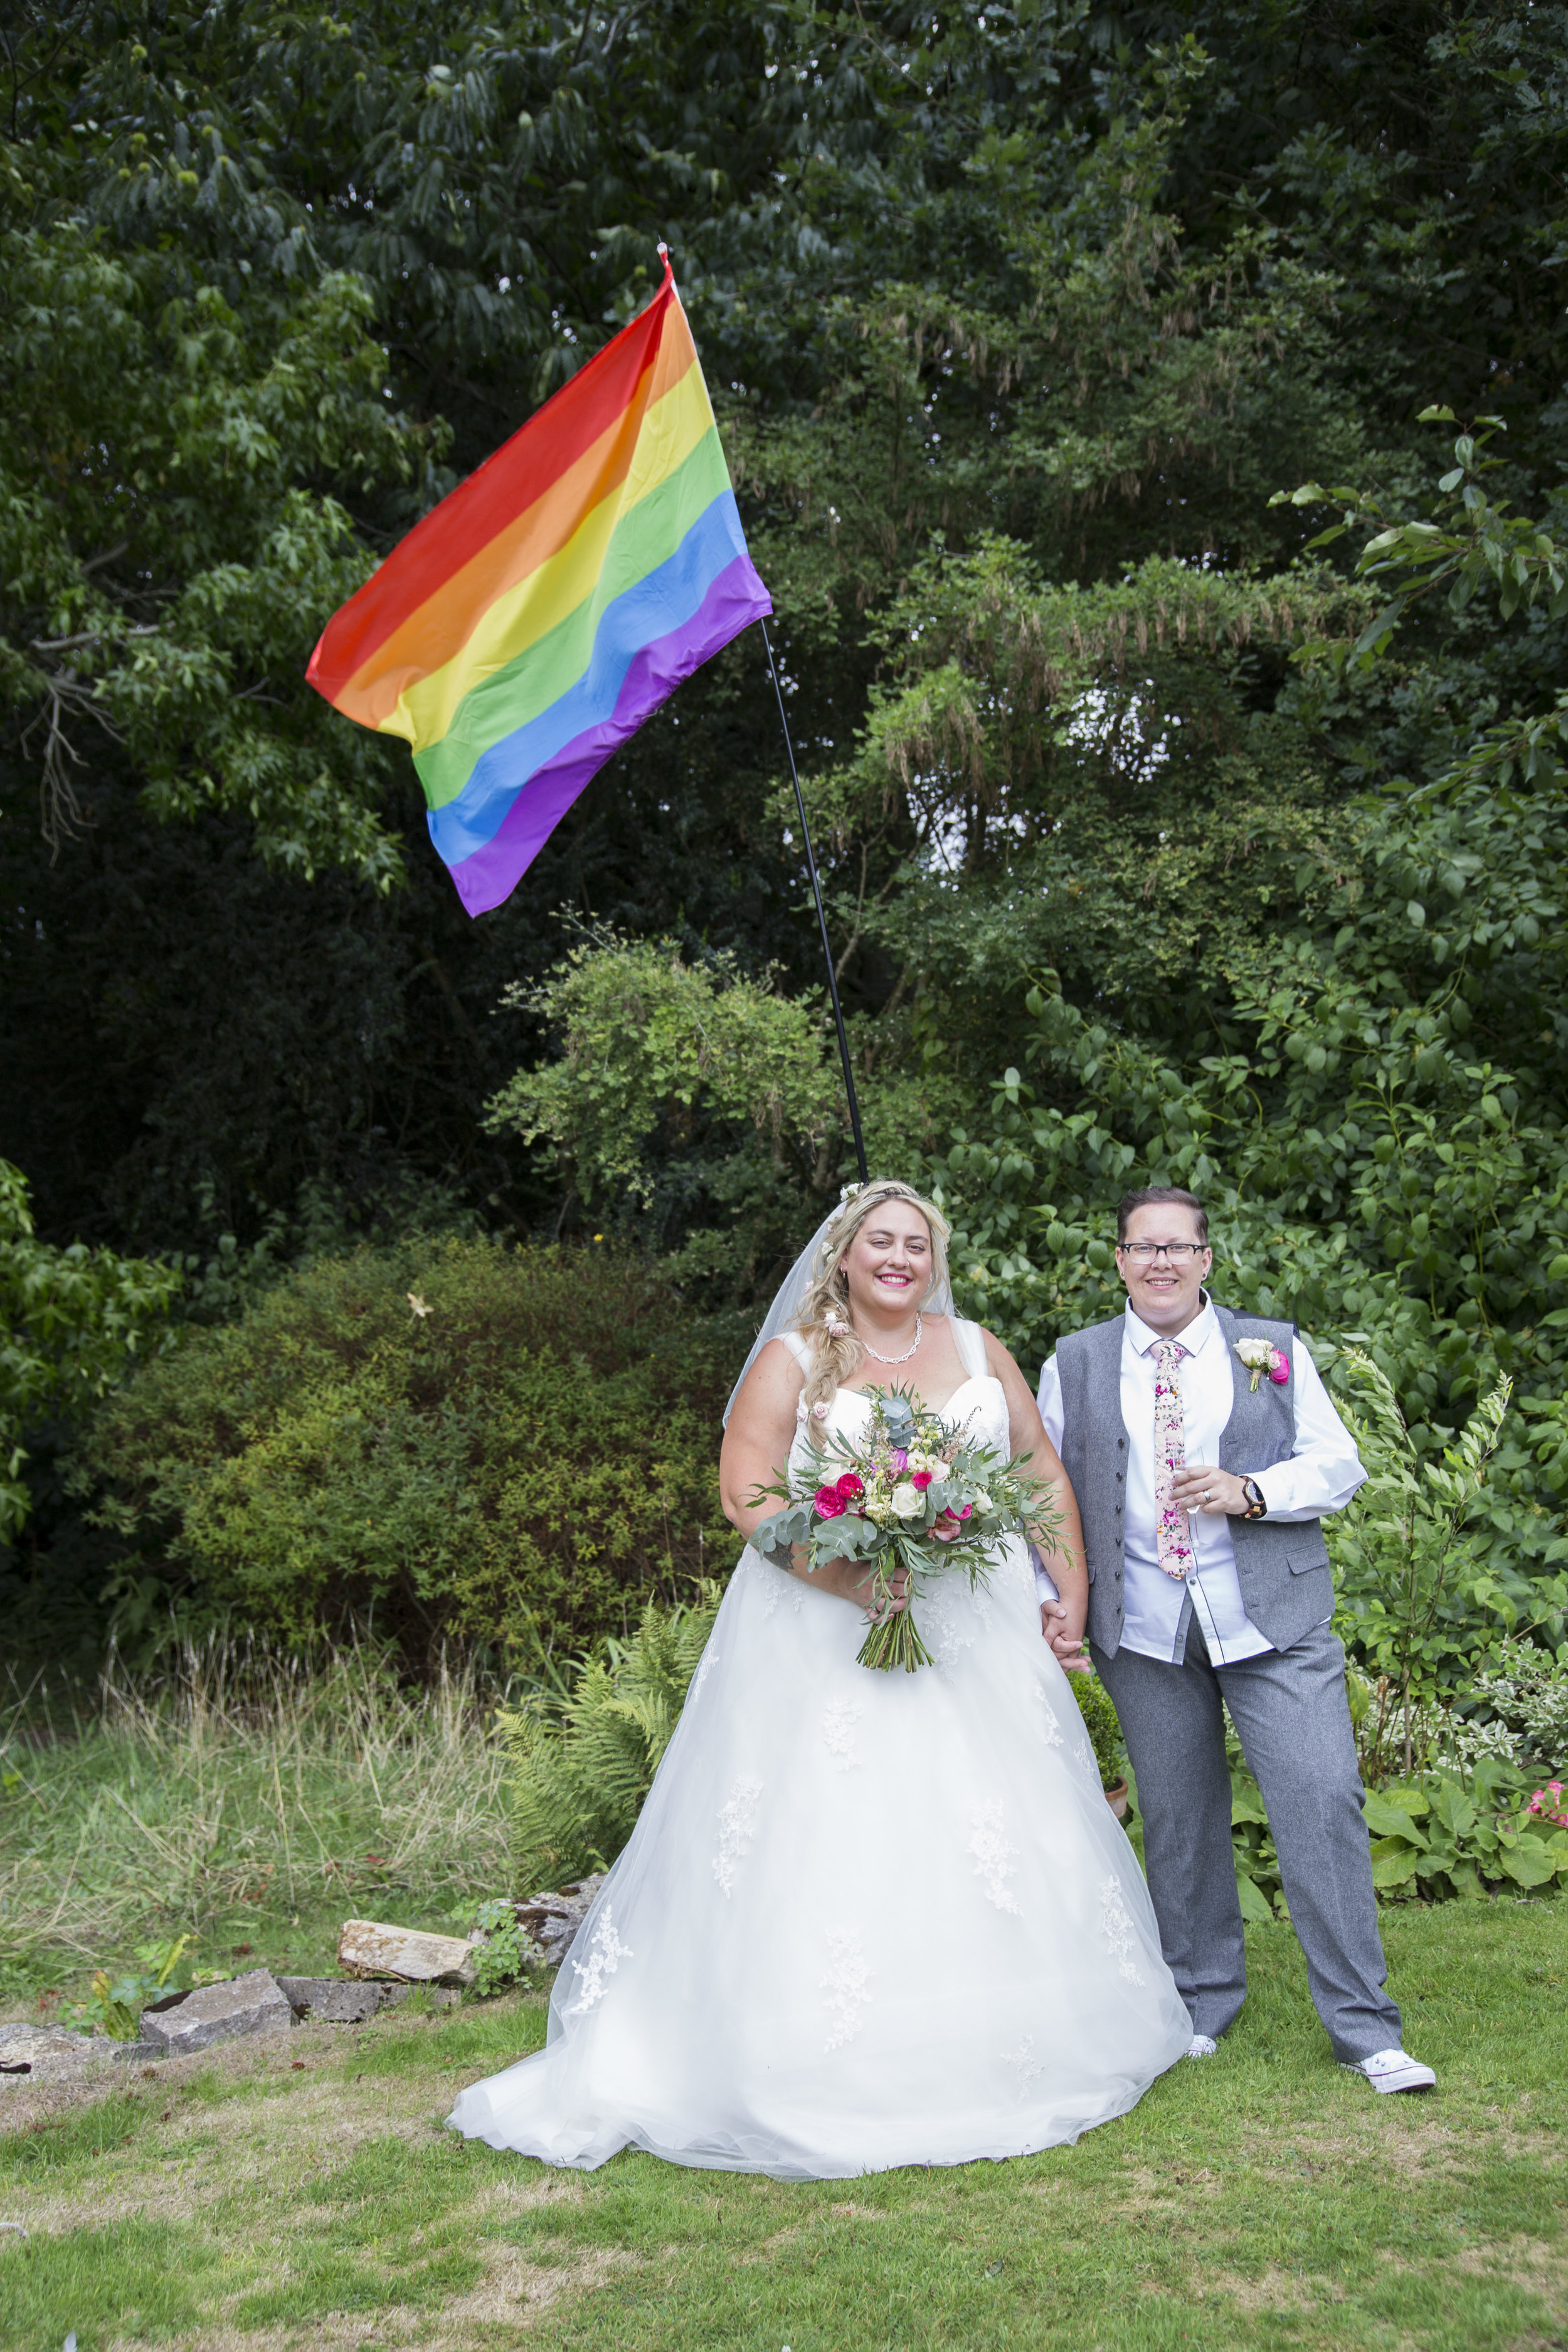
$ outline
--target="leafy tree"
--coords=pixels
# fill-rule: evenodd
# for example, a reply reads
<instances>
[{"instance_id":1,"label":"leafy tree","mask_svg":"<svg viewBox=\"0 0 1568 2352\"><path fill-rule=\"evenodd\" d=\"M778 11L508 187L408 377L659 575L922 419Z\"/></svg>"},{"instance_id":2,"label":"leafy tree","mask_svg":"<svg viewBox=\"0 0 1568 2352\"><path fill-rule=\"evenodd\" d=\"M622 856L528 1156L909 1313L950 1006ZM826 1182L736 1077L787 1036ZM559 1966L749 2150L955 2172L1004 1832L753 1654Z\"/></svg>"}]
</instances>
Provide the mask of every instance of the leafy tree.
<instances>
[{"instance_id":1,"label":"leafy tree","mask_svg":"<svg viewBox=\"0 0 1568 2352\"><path fill-rule=\"evenodd\" d=\"M10 1163L0 1160L0 1538L14 1539L28 1514L32 1498L21 1474L28 1458L24 1441L30 1427L48 1414L78 1415L102 1397L136 1358L156 1350L181 1283L175 1270L74 1244L59 1250L37 1240L24 1178Z\"/></svg>"}]
</instances>

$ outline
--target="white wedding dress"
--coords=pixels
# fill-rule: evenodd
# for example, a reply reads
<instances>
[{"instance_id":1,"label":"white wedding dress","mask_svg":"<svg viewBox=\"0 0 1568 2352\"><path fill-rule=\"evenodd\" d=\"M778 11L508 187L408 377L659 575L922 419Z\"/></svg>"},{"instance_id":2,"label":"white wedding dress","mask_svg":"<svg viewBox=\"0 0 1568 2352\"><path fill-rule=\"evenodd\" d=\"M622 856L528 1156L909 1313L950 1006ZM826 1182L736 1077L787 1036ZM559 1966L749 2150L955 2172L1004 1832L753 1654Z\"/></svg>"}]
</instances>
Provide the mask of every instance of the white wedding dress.
<instances>
[{"instance_id":1,"label":"white wedding dress","mask_svg":"<svg viewBox=\"0 0 1568 2352\"><path fill-rule=\"evenodd\" d=\"M685 2165L804 2179L1019 2155L1059 2143L1128 2110L1187 2047L1192 2024L1161 1955L1157 1928L1137 1860L1109 1807L1068 1682L1042 1638L1029 1555L1016 1540L983 1591L956 1573L915 1606L934 1664L913 1675L872 1673L855 1664L866 1626L859 1610L743 1551L634 1835L590 1909L554 1987L545 2050L461 2093L449 2121L465 2135L557 2165L594 2168L628 2145ZM954 1323L968 1379L943 1411L1007 1454L1007 1412L1001 1383L985 1373L978 1328ZM838 1391L830 1425L851 1436L868 1411L858 1391Z\"/></svg>"}]
</instances>

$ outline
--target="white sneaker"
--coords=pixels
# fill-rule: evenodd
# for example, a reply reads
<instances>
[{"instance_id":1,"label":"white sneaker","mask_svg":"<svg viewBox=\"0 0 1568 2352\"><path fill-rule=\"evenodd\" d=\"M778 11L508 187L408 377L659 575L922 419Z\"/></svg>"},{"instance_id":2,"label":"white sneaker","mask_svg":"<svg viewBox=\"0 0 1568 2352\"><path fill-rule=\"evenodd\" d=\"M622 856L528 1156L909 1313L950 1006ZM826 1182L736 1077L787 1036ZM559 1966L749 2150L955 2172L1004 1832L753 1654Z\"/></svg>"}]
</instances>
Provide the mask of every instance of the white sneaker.
<instances>
[{"instance_id":1,"label":"white sneaker","mask_svg":"<svg viewBox=\"0 0 1568 2352\"><path fill-rule=\"evenodd\" d=\"M1184 2055L1190 2059L1210 2059L1217 2053L1217 2042L1212 2037L1200 2033L1194 2033Z\"/></svg>"},{"instance_id":2,"label":"white sneaker","mask_svg":"<svg viewBox=\"0 0 1568 2352\"><path fill-rule=\"evenodd\" d=\"M1347 2071L1356 2072L1366 2078L1375 2091L1387 2094L1436 2088L1436 2075L1432 2069L1415 2060L1400 2047L1384 2050L1362 2062L1345 2063Z\"/></svg>"}]
</instances>

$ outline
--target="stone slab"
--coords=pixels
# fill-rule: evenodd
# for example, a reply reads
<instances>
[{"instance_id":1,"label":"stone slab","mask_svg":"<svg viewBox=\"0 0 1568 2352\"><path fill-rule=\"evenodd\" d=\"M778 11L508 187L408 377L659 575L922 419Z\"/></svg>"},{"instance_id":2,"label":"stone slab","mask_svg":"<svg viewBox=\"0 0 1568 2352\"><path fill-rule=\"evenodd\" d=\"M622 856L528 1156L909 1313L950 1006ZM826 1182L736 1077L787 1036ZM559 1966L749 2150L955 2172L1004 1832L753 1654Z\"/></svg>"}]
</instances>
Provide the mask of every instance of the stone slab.
<instances>
[{"instance_id":1,"label":"stone slab","mask_svg":"<svg viewBox=\"0 0 1568 2352\"><path fill-rule=\"evenodd\" d=\"M365 2021L385 2009L404 2001L418 1990L426 1992L436 2007L454 2007L461 1996L456 1989L417 1984L405 1979L331 1979L283 1976L276 1979L298 2023L317 2022L349 2024Z\"/></svg>"},{"instance_id":2,"label":"stone slab","mask_svg":"<svg viewBox=\"0 0 1568 2352\"><path fill-rule=\"evenodd\" d=\"M340 1965L351 1978L396 1978L410 1982L466 1986L472 1983L478 1969L474 1950L469 1941L381 1923L352 1919L343 1923L337 1955Z\"/></svg>"},{"instance_id":3,"label":"stone slab","mask_svg":"<svg viewBox=\"0 0 1568 2352\"><path fill-rule=\"evenodd\" d=\"M143 2040L162 2044L169 2055L188 2054L229 2038L289 2031L293 2021L290 2005L268 1971L259 1968L224 1982L198 1988L170 2003L163 2003L143 2011L141 2029Z\"/></svg>"},{"instance_id":4,"label":"stone slab","mask_svg":"<svg viewBox=\"0 0 1568 2352\"><path fill-rule=\"evenodd\" d=\"M0 2081L76 2082L112 2065L135 2045L116 2042L105 2035L88 2035L61 2027L13 2023L0 2026Z\"/></svg>"},{"instance_id":5,"label":"stone slab","mask_svg":"<svg viewBox=\"0 0 1568 2352\"><path fill-rule=\"evenodd\" d=\"M558 1965L574 1938L605 1879L600 1874L561 1888L535 1893L514 1906L518 1924L543 1953L550 1965Z\"/></svg>"}]
</instances>

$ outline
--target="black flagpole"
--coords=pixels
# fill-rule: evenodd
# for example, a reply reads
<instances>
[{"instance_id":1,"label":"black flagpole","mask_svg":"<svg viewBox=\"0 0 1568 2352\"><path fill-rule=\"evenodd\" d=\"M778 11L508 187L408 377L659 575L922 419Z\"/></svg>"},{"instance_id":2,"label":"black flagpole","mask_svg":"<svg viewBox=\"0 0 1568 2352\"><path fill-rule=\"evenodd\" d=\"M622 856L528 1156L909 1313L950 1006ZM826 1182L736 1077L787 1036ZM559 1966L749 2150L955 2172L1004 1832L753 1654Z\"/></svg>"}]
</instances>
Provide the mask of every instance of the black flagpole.
<instances>
[{"instance_id":1,"label":"black flagpole","mask_svg":"<svg viewBox=\"0 0 1568 2352\"><path fill-rule=\"evenodd\" d=\"M848 1045L829 939L823 897L807 822L805 806L787 723L781 683L764 620L759 622L773 682L797 806L807 866L816 903L838 1041L856 1155L862 1184L868 1181L868 1169Z\"/></svg>"}]
</instances>

